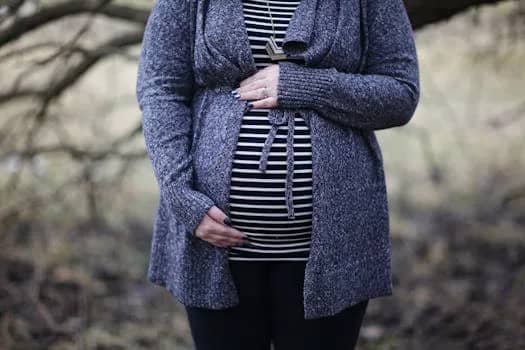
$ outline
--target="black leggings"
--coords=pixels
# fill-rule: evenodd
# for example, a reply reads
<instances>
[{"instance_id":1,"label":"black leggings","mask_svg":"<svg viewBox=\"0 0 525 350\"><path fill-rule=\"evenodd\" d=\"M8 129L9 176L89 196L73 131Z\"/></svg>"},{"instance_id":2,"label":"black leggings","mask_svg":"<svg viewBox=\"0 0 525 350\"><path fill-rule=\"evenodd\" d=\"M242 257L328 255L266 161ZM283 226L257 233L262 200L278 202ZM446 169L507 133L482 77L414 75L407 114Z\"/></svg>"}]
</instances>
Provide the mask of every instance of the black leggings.
<instances>
[{"instance_id":1,"label":"black leggings","mask_svg":"<svg viewBox=\"0 0 525 350\"><path fill-rule=\"evenodd\" d=\"M187 314L193 340L197 350L269 350L272 342L275 350L318 350L322 349L341 350L353 350L357 341L368 303L367 299L332 316L305 320L303 312L303 288L305 261L230 261L230 267L239 295L240 303L236 306L220 310L195 307L185 307Z\"/></svg>"}]
</instances>

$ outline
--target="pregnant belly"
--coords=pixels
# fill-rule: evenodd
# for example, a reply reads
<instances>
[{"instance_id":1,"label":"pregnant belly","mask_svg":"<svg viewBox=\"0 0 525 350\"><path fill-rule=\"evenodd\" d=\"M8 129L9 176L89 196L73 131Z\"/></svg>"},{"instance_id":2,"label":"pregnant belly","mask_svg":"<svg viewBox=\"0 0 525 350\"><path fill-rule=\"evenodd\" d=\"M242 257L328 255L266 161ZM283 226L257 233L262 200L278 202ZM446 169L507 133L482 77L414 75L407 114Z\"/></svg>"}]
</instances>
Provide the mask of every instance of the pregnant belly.
<instances>
[{"instance_id":1,"label":"pregnant belly","mask_svg":"<svg viewBox=\"0 0 525 350\"><path fill-rule=\"evenodd\" d=\"M233 246L229 248L229 256L231 260L306 260L309 254L312 223L312 170L310 132L301 116L295 116L294 145L293 200L296 218L288 219L285 198L286 169L286 149L287 125L281 125L270 150L266 172L258 169L262 147L271 126L266 117L267 109L253 109L244 115L233 161L230 194L230 218L234 227L246 233L250 244L245 247Z\"/></svg>"}]
</instances>

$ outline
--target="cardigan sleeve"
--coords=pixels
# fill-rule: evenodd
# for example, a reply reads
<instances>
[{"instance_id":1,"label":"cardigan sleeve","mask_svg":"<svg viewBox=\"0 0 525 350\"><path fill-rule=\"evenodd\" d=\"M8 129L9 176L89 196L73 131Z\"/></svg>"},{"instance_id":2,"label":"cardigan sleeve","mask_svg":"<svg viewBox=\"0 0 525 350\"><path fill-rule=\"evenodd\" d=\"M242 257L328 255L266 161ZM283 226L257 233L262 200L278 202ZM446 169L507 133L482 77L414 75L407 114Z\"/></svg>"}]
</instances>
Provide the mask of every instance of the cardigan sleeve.
<instances>
[{"instance_id":1,"label":"cardigan sleeve","mask_svg":"<svg viewBox=\"0 0 525 350\"><path fill-rule=\"evenodd\" d=\"M192 129L192 121L191 100L194 87L193 75L190 55L191 51L188 39L188 2L184 0L157 0L147 20L139 60L136 87L136 94L142 114L142 124L146 147L161 194L165 197L176 216L192 234L214 202L209 197L193 188L193 160L190 152Z\"/></svg>"},{"instance_id":2,"label":"cardigan sleeve","mask_svg":"<svg viewBox=\"0 0 525 350\"><path fill-rule=\"evenodd\" d=\"M413 31L403 0L367 0L367 16L368 47L365 66L362 73L349 73L341 72L334 68L322 68L302 66L288 61L280 61L277 95L277 105L289 108L311 108L317 110L321 116L347 126L366 129L382 129L404 125L412 118L418 103L420 86L418 62Z\"/></svg>"}]
</instances>

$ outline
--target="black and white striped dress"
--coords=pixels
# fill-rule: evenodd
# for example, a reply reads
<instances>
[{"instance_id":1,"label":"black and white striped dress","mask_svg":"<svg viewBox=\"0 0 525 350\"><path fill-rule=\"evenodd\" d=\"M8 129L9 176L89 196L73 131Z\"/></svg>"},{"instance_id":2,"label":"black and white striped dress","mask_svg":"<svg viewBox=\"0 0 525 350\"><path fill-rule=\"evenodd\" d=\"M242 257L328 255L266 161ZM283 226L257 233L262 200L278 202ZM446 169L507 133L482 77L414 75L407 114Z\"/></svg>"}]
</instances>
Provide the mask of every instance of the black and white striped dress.
<instances>
[{"instance_id":1,"label":"black and white striped dress","mask_svg":"<svg viewBox=\"0 0 525 350\"><path fill-rule=\"evenodd\" d=\"M295 219L288 219L285 198L285 185L287 168L286 157L286 141L288 129L286 124L280 126L270 150L266 172L258 170L259 160L262 148L271 126L267 118L269 109L252 109L244 114L233 161L230 194L230 217L233 226L248 235L250 247L230 246L228 250L229 260L264 260L268 261L283 260L306 261L309 255L312 223L312 171L310 131L300 115L295 116L294 141L293 201L295 212ZM276 62L270 60L265 49L267 38L273 33L267 3L269 3L276 32L276 43L281 46L288 23L300 0L243 0L243 8L244 18L255 63L259 69ZM295 58L294 63L305 64Z\"/></svg>"}]
</instances>

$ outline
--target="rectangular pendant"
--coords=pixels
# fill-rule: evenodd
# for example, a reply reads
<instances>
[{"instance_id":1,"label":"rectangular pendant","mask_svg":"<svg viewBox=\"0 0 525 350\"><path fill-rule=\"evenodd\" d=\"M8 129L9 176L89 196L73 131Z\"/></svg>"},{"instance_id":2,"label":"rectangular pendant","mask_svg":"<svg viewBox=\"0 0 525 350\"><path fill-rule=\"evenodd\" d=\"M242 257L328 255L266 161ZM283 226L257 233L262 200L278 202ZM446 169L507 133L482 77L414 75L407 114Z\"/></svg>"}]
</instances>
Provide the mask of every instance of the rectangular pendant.
<instances>
[{"instance_id":1,"label":"rectangular pendant","mask_svg":"<svg viewBox=\"0 0 525 350\"><path fill-rule=\"evenodd\" d=\"M288 58L286 54L281 47L279 47L275 41L275 37L271 36L265 46L267 52L269 56L272 61L286 60Z\"/></svg>"}]
</instances>

